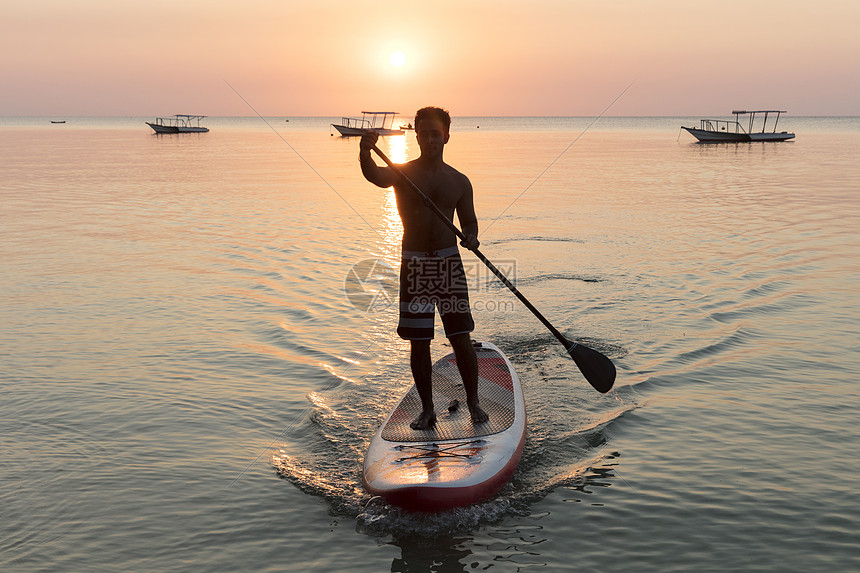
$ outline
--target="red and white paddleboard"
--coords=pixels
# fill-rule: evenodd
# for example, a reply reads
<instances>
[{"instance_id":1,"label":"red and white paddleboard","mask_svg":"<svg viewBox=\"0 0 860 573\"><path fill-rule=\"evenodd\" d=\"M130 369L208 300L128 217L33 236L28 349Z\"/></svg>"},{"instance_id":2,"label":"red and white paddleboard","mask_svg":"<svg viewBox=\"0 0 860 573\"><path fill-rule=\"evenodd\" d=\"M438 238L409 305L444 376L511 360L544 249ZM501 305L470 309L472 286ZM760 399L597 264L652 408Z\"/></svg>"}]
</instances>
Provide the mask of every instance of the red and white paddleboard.
<instances>
[{"instance_id":1,"label":"red and white paddleboard","mask_svg":"<svg viewBox=\"0 0 860 573\"><path fill-rule=\"evenodd\" d=\"M478 389L480 404L490 417L488 423L473 425L467 405L465 391L453 352L438 360L433 367L433 397L437 412L437 425L431 430L412 430L410 424L421 412L421 403L414 385L389 415L370 443L364 462L363 483L369 493L382 497L389 503L416 511L435 511L475 503L492 497L511 477L521 457L525 439L526 417L522 388L512 364L494 344L475 342L479 371ZM455 398L461 405L451 412L445 408Z\"/></svg>"}]
</instances>

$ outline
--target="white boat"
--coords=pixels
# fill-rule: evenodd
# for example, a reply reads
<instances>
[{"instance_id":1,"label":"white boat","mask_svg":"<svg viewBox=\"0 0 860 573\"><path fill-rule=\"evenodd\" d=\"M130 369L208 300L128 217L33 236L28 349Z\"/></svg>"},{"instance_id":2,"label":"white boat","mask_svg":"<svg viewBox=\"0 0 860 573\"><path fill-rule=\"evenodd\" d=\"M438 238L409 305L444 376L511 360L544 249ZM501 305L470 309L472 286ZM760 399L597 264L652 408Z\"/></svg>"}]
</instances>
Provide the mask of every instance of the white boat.
<instances>
[{"instance_id":1,"label":"white boat","mask_svg":"<svg viewBox=\"0 0 860 573\"><path fill-rule=\"evenodd\" d=\"M200 120L207 116L199 115L176 114L172 117L160 117L155 119L154 122L146 122L157 134L183 133L198 133L209 132L208 128L200 126Z\"/></svg>"},{"instance_id":2,"label":"white boat","mask_svg":"<svg viewBox=\"0 0 860 573\"><path fill-rule=\"evenodd\" d=\"M401 129L397 129L393 128L393 121L399 112L381 111L362 111L362 117L343 117L340 124L330 124L343 136L359 136L371 131L378 133L380 135L403 135L405 132Z\"/></svg>"},{"instance_id":3,"label":"white boat","mask_svg":"<svg viewBox=\"0 0 860 573\"><path fill-rule=\"evenodd\" d=\"M794 138L795 134L784 131L780 132L776 131L780 115L787 112L779 110L760 110L752 111L740 110L731 112L735 115L735 120L701 119L699 127L681 127L702 142L707 143L733 142L776 141L783 141ZM756 114L764 114L760 129L756 127ZM776 114L772 128L768 132L768 119L771 114ZM749 116L746 129L740 122L741 116Z\"/></svg>"}]
</instances>

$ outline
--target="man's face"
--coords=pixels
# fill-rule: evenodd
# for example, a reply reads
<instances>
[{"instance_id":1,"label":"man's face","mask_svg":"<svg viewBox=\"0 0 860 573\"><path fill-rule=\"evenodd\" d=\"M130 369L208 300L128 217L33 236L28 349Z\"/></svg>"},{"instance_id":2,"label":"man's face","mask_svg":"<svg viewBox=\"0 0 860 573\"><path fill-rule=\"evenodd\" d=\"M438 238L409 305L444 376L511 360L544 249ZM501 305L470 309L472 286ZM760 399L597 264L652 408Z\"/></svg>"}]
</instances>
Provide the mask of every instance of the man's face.
<instances>
[{"instance_id":1,"label":"man's face","mask_svg":"<svg viewBox=\"0 0 860 573\"><path fill-rule=\"evenodd\" d=\"M417 141L423 153L436 154L441 153L443 146L449 141L449 132L444 123L436 118L421 120L416 126L416 133Z\"/></svg>"}]
</instances>

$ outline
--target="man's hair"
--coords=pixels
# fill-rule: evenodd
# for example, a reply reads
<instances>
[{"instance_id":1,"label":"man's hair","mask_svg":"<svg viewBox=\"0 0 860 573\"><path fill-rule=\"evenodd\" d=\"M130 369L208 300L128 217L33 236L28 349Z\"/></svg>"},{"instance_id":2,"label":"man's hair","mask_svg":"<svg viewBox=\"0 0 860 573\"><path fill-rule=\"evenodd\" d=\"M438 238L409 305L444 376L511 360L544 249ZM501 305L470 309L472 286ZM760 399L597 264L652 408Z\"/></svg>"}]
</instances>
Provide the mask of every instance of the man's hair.
<instances>
[{"instance_id":1,"label":"man's hair","mask_svg":"<svg viewBox=\"0 0 860 573\"><path fill-rule=\"evenodd\" d=\"M415 127L417 128L420 121L427 119L436 119L442 122L445 126L446 130L450 130L451 118L448 111L439 107L429 106L418 110L416 113L414 123Z\"/></svg>"}]
</instances>

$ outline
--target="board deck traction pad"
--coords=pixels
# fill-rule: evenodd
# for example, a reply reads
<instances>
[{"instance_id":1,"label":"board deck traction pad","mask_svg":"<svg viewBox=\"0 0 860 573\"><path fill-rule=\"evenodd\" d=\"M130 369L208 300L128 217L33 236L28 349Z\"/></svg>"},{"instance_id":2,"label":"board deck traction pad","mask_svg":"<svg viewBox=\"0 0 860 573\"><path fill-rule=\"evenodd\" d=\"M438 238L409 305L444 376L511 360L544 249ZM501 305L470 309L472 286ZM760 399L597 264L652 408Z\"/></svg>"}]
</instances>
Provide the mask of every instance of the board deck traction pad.
<instances>
[{"instance_id":1,"label":"board deck traction pad","mask_svg":"<svg viewBox=\"0 0 860 573\"><path fill-rule=\"evenodd\" d=\"M423 442L477 438L502 432L511 426L515 418L515 409L512 377L504 356L494 349L476 345L479 372L478 391L480 405L489 416L489 422L476 425L472 423L466 400L465 388L453 352L435 362L432 371L433 401L436 408L437 421L434 428L427 430L413 430L409 424L417 417L421 410L421 402L414 384L403 398L384 426L381 436L385 441L400 442ZM453 413L446 408L453 399L459 400L460 405Z\"/></svg>"}]
</instances>

